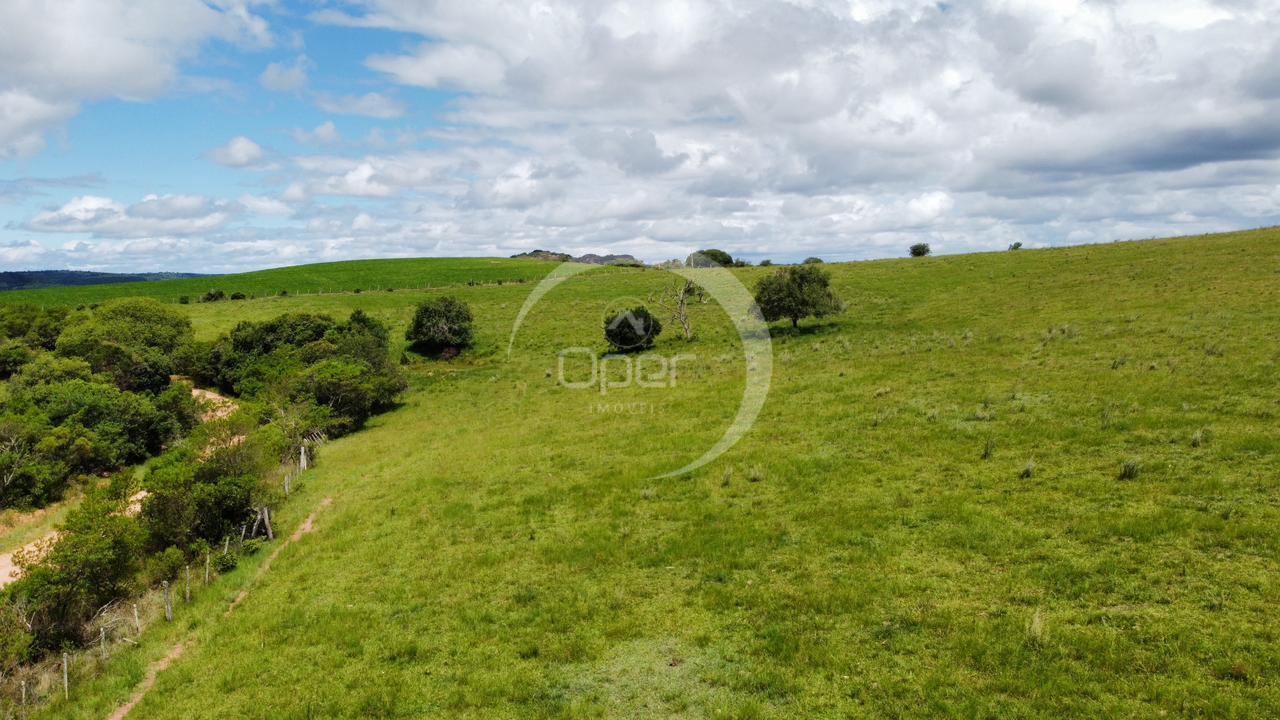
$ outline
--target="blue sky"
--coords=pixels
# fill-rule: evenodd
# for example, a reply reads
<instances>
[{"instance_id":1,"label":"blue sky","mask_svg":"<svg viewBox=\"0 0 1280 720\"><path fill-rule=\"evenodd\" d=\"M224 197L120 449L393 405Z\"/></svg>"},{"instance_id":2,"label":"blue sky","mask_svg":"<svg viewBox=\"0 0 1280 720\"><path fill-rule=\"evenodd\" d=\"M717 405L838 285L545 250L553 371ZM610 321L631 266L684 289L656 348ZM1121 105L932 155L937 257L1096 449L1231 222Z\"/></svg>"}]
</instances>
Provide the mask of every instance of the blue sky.
<instances>
[{"instance_id":1,"label":"blue sky","mask_svg":"<svg viewBox=\"0 0 1280 720\"><path fill-rule=\"evenodd\" d=\"M852 259L902 255L912 242L930 242L940 253L1001 249L1018 240L1031 248L1280 224L1280 8L1275 1L1139 0L1118 4L997 0L948 5L912 0L817 0L801 3L736 0L653 0L649 2L388 0L294 2L255 0L10 0L0 3L0 268L222 271L359 257L505 255L530 249L630 253L654 262L713 245L753 260Z\"/></svg>"}]
</instances>

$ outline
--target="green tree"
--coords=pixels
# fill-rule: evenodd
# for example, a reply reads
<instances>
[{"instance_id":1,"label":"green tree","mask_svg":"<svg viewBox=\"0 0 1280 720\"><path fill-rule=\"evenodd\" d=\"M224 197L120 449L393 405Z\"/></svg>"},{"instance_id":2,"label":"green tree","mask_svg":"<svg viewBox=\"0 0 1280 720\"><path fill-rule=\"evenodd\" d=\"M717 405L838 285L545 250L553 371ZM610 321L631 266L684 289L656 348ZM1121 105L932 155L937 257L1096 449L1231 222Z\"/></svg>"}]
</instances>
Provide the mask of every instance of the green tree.
<instances>
[{"instance_id":1,"label":"green tree","mask_svg":"<svg viewBox=\"0 0 1280 720\"><path fill-rule=\"evenodd\" d=\"M734 260L730 254L722 250L711 248L698 251L690 255L685 263L689 267L713 267L717 266L726 267L730 267L734 265Z\"/></svg>"},{"instance_id":2,"label":"green tree","mask_svg":"<svg viewBox=\"0 0 1280 720\"><path fill-rule=\"evenodd\" d=\"M923 257L931 254L931 246L927 243L917 243L909 246L909 252L911 257Z\"/></svg>"},{"instance_id":3,"label":"green tree","mask_svg":"<svg viewBox=\"0 0 1280 720\"><path fill-rule=\"evenodd\" d=\"M771 322L783 319L790 319L795 328L801 319L812 316L820 318L841 312L844 306L830 288L830 275L817 266L812 264L783 268L765 277L758 282L755 293L756 302L765 320Z\"/></svg>"},{"instance_id":4,"label":"green tree","mask_svg":"<svg viewBox=\"0 0 1280 720\"><path fill-rule=\"evenodd\" d=\"M405 336L415 351L429 355L451 355L473 344L473 317L470 308L457 298L447 296L425 301L419 304Z\"/></svg>"}]
</instances>

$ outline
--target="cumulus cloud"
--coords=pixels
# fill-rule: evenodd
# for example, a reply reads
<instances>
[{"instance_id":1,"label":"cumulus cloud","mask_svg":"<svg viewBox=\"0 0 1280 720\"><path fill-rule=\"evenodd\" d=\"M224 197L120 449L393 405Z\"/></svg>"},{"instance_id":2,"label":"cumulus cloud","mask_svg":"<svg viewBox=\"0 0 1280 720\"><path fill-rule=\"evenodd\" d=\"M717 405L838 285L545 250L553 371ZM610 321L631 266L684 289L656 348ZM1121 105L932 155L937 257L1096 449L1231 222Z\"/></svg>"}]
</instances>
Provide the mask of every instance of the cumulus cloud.
<instances>
[{"instance_id":1,"label":"cumulus cloud","mask_svg":"<svg viewBox=\"0 0 1280 720\"><path fill-rule=\"evenodd\" d=\"M316 95L316 103L319 108L327 112L338 114L355 115L381 119L392 119L402 117L405 113L405 107L403 103L387 95L375 92L371 92L357 96L337 96L321 93Z\"/></svg>"},{"instance_id":2,"label":"cumulus cloud","mask_svg":"<svg viewBox=\"0 0 1280 720\"><path fill-rule=\"evenodd\" d=\"M85 233L100 237L118 237L141 238L151 236L194 235L218 230L225 226L231 216L223 203L214 203L201 196L183 195L149 195L131 206L126 206L110 198L89 195L74 198L60 207L37 214L23 225L23 229L47 233Z\"/></svg>"},{"instance_id":3,"label":"cumulus cloud","mask_svg":"<svg viewBox=\"0 0 1280 720\"><path fill-rule=\"evenodd\" d=\"M295 141L304 144L314 143L321 144L332 144L341 141L341 135L332 121L327 121L309 131L299 128L294 129L292 133Z\"/></svg>"},{"instance_id":4,"label":"cumulus cloud","mask_svg":"<svg viewBox=\"0 0 1280 720\"><path fill-rule=\"evenodd\" d=\"M229 141L226 145L211 150L208 154L210 159L218 163L229 167L242 168L257 165L265 158L265 152L262 147L248 137L238 136Z\"/></svg>"},{"instance_id":5,"label":"cumulus cloud","mask_svg":"<svg viewBox=\"0 0 1280 720\"><path fill-rule=\"evenodd\" d=\"M215 38L257 46L271 43L270 29L240 0L224 0L209 3L196 0L98 0L85 3L64 2L46 3L32 2L6 3L0 15L0 159L33 155L44 147L44 133L75 115L83 102L113 97L131 100L150 99L172 85L178 74L178 64L198 51L205 41Z\"/></svg>"},{"instance_id":6,"label":"cumulus cloud","mask_svg":"<svg viewBox=\"0 0 1280 720\"><path fill-rule=\"evenodd\" d=\"M308 70L310 63L306 57L300 55L291 61L270 63L259 77L259 83L266 89L279 92L293 92L305 89L308 83Z\"/></svg>"}]
</instances>

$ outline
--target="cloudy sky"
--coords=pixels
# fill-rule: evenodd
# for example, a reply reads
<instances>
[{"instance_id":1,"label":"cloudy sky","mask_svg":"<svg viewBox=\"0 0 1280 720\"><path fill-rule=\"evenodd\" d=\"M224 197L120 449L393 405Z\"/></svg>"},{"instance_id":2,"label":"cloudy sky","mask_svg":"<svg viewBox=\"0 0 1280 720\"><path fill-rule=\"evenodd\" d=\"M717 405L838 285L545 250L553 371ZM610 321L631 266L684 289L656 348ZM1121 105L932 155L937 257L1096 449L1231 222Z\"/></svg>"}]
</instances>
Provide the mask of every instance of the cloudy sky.
<instances>
[{"instance_id":1,"label":"cloudy sky","mask_svg":"<svg viewBox=\"0 0 1280 720\"><path fill-rule=\"evenodd\" d=\"M713 245L753 260L901 256L910 242L929 241L938 253L1083 243L1280 224L1280 0L1012 0L936 2L909 0L637 0L362 0L0 0L0 269L62 268L220 272L355 257L505 255L529 249L630 253L654 262Z\"/></svg>"}]
</instances>

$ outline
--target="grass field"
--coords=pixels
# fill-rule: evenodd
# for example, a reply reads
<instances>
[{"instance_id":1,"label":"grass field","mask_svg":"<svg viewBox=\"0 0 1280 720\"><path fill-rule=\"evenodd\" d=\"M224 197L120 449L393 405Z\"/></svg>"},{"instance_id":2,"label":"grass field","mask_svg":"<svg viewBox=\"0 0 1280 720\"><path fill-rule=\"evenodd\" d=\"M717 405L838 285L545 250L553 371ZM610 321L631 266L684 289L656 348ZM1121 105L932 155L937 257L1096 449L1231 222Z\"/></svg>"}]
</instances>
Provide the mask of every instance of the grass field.
<instances>
[{"instance_id":1,"label":"grass field","mask_svg":"<svg viewBox=\"0 0 1280 720\"><path fill-rule=\"evenodd\" d=\"M287 532L329 496L312 532L287 548L235 614L222 613L254 568L245 564L171 624L147 632L141 646L111 661L100 676L45 711L46 717L102 717L126 699L148 663L182 638L188 647L130 718L491 717L1263 717L1280 715L1280 432L1280 231L1270 230L1201 238L828 266L848 313L775 333L772 390L761 417L742 442L706 469L675 479L648 479L693 459L716 440L735 414L745 372L737 335L715 306L694 308L698 340L687 345L668 329L654 353L685 354L677 387L574 391L556 384L556 353L567 346L599 347L601 311L618 297L644 297L671 279L658 271L606 269L561 284L529 316L508 359L506 337L531 284L451 288L477 315L479 348L449 364L414 361L404 405L328 446L278 519ZM437 290L291 297L186 306L202 336L291 309L340 313L359 306L403 330L415 302ZM441 261L419 276L433 286L476 273ZM494 262L494 277L536 277L550 267ZM68 290L71 302L93 301L121 285ZM749 286L765 269L736 270ZM348 284L373 287L378 280L366 273Z\"/></svg>"},{"instance_id":2,"label":"grass field","mask_svg":"<svg viewBox=\"0 0 1280 720\"><path fill-rule=\"evenodd\" d=\"M235 292L258 297L274 296L283 291L293 294L326 293L414 288L526 281L539 278L546 270L546 262L484 258L423 258L403 260L370 260L302 265L229 275L174 280L12 291L0 293L0 302L28 302L51 305L86 304L119 297L150 297L165 302L177 302L182 295L195 302L207 291L220 288L228 295Z\"/></svg>"}]
</instances>

